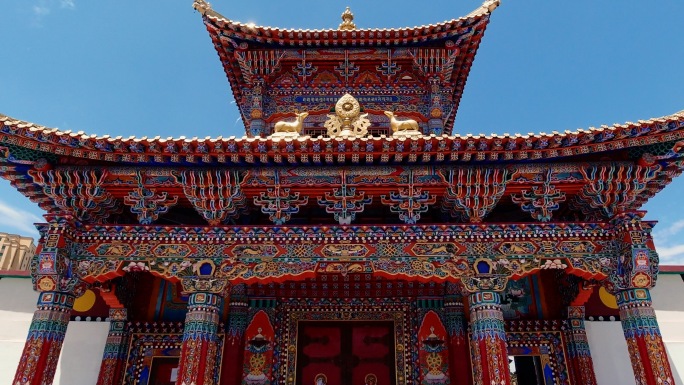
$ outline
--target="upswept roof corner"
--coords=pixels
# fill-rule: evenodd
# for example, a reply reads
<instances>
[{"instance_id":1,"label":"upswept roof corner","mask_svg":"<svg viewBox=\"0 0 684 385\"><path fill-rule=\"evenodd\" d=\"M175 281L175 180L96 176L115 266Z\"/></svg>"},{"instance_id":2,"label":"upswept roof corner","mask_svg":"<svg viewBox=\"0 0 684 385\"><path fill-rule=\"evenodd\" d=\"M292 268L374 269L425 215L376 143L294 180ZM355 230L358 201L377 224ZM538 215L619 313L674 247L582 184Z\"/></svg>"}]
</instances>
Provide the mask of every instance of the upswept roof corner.
<instances>
[{"instance_id":1,"label":"upswept roof corner","mask_svg":"<svg viewBox=\"0 0 684 385\"><path fill-rule=\"evenodd\" d=\"M224 16L212 8L210 3L205 0L194 0L192 7L209 20L213 22L218 22L220 26L224 28L229 26L233 29L242 33L256 33L257 35L274 36L279 33L298 33L302 32L321 33L329 33L345 30L337 28L317 29L295 29L256 25L232 20ZM457 23L465 21L469 19L477 19L491 14L494 10L500 6L501 0L486 0L477 8L464 16L441 22L418 26L409 26L397 28L356 28L350 31L363 32L391 32L420 31L424 32L434 29L446 29L455 27Z\"/></svg>"},{"instance_id":2,"label":"upswept roof corner","mask_svg":"<svg viewBox=\"0 0 684 385\"><path fill-rule=\"evenodd\" d=\"M494 10L500 6L501 0L485 0L482 5L467 15L465 17L472 17L479 16L485 14L491 14Z\"/></svg>"},{"instance_id":3,"label":"upswept roof corner","mask_svg":"<svg viewBox=\"0 0 684 385\"><path fill-rule=\"evenodd\" d=\"M192 5L194 9L198 11L201 15L206 16L212 16L225 19L225 17L220 14L212 9L211 5L208 1L204 0L194 0Z\"/></svg>"}]
</instances>

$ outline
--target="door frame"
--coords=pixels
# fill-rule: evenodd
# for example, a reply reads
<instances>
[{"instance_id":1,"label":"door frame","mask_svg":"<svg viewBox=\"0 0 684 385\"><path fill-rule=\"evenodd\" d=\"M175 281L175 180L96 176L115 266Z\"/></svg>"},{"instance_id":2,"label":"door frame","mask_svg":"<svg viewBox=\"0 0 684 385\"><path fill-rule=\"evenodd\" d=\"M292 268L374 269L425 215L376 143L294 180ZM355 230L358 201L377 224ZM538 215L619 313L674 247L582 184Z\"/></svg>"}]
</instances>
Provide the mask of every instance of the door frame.
<instances>
[{"instance_id":1,"label":"door frame","mask_svg":"<svg viewBox=\"0 0 684 385\"><path fill-rule=\"evenodd\" d=\"M376 320L369 321L356 319L351 321L327 320L315 320L311 321L307 320L298 320L298 326L300 330L305 327L304 323L308 326L316 325L315 327L319 326L328 327L336 327L340 329L340 336L342 337L346 334L342 329L347 329L347 337L351 337L355 326L367 326L375 324L380 324L385 326L390 334L394 337L396 337L394 322L390 321ZM393 338L392 345L388 346L389 352L393 357L396 353L396 348L394 345L396 342L396 338ZM396 364L392 365L390 363L390 377L393 376L396 382ZM297 341L297 363L299 358L299 354L303 352L299 344L300 341ZM295 364L296 371L295 380L296 384L298 381L298 376L302 373ZM340 354L345 353L344 348L345 344L344 341L340 341ZM353 355L353 346L346 346L349 350L345 352ZM351 339L345 342L350 343Z\"/></svg>"},{"instance_id":2,"label":"door frame","mask_svg":"<svg viewBox=\"0 0 684 385\"><path fill-rule=\"evenodd\" d=\"M284 376L281 377L284 385L296 385L297 338L300 321L392 321L394 326L395 360L395 377L396 385L410 385L411 381L410 362L411 333L409 323L411 308L408 304L395 302L390 299L371 299L358 303L345 304L334 300L319 301L324 303L289 302L283 305L283 318L284 324L281 343Z\"/></svg>"}]
</instances>

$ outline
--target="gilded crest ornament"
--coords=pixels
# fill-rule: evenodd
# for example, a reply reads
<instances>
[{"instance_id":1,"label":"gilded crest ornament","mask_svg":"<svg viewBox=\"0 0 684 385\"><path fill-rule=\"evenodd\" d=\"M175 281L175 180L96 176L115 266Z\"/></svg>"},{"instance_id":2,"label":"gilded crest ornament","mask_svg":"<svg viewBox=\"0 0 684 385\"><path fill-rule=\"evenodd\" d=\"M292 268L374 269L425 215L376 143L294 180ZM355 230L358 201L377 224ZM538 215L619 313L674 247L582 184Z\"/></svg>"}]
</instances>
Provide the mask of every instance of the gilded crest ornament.
<instances>
[{"instance_id":1,"label":"gilded crest ornament","mask_svg":"<svg viewBox=\"0 0 684 385\"><path fill-rule=\"evenodd\" d=\"M368 134L368 128L371 123L367 118L368 114L361 114L361 109L358 100L349 94L344 94L338 101L335 106L335 114L327 114L328 119L324 124L328 131L328 136L332 137L347 136L364 136Z\"/></svg>"},{"instance_id":2,"label":"gilded crest ornament","mask_svg":"<svg viewBox=\"0 0 684 385\"><path fill-rule=\"evenodd\" d=\"M342 22L339 26L338 30L355 30L356 26L354 22L353 23L354 16L351 11L349 7L346 7L346 10L342 13L341 18L342 18Z\"/></svg>"}]
</instances>

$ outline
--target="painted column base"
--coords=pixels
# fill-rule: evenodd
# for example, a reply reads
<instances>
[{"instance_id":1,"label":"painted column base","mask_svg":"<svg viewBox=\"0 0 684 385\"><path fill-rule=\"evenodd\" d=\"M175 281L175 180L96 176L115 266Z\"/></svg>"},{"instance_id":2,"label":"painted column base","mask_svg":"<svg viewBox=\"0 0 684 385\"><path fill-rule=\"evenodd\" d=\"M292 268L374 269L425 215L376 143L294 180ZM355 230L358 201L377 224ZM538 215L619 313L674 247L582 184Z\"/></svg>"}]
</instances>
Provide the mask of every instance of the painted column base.
<instances>
[{"instance_id":1,"label":"painted column base","mask_svg":"<svg viewBox=\"0 0 684 385\"><path fill-rule=\"evenodd\" d=\"M52 384L74 301L75 297L70 294L58 292L41 292L38 299L37 308L33 318L23 352L12 385L41 385Z\"/></svg>"},{"instance_id":2,"label":"painted column base","mask_svg":"<svg viewBox=\"0 0 684 385\"><path fill-rule=\"evenodd\" d=\"M663 343L659 327L652 304L649 290L645 288L635 288L621 291L616 295L623 329L637 385L674 385L673 375L669 364L667 352Z\"/></svg>"}]
</instances>

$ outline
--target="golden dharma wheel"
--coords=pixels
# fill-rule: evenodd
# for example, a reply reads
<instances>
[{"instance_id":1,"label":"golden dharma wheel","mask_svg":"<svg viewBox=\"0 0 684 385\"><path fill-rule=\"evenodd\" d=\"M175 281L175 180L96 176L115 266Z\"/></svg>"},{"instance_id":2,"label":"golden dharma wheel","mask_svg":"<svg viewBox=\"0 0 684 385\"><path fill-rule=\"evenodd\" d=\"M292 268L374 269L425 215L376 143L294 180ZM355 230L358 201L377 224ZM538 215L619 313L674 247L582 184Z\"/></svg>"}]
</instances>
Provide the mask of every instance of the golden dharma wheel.
<instances>
[{"instance_id":1,"label":"golden dharma wheel","mask_svg":"<svg viewBox=\"0 0 684 385\"><path fill-rule=\"evenodd\" d=\"M265 367L265 358L263 354L255 354L250 357L249 361L250 365L250 372L253 373L258 374L263 372L263 368Z\"/></svg>"},{"instance_id":2,"label":"golden dharma wheel","mask_svg":"<svg viewBox=\"0 0 684 385\"><path fill-rule=\"evenodd\" d=\"M426 359L428 368L431 373L440 372L441 372L442 359L440 355L436 353L432 353L428 355Z\"/></svg>"}]
</instances>

